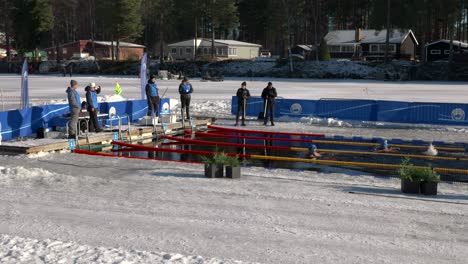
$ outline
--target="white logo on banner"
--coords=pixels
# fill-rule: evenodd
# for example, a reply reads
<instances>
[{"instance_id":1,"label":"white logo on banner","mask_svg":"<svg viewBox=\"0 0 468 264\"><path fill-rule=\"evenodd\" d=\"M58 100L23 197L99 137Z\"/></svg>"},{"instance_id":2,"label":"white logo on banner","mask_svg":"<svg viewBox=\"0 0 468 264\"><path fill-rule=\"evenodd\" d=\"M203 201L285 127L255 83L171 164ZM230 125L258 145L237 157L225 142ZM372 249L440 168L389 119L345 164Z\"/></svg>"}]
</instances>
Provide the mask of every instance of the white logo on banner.
<instances>
[{"instance_id":1,"label":"white logo on banner","mask_svg":"<svg viewBox=\"0 0 468 264\"><path fill-rule=\"evenodd\" d=\"M460 121L465 120L465 112L464 110L460 108L457 108L453 110L451 114L453 120Z\"/></svg>"},{"instance_id":2,"label":"white logo on banner","mask_svg":"<svg viewBox=\"0 0 468 264\"><path fill-rule=\"evenodd\" d=\"M297 103L293 103L295 104L292 104L290 108L290 112L293 114L301 114L302 112L302 108L301 104Z\"/></svg>"},{"instance_id":3,"label":"white logo on banner","mask_svg":"<svg viewBox=\"0 0 468 264\"><path fill-rule=\"evenodd\" d=\"M169 103L165 102L162 107L162 112L166 114L170 113L169 112Z\"/></svg>"}]
</instances>

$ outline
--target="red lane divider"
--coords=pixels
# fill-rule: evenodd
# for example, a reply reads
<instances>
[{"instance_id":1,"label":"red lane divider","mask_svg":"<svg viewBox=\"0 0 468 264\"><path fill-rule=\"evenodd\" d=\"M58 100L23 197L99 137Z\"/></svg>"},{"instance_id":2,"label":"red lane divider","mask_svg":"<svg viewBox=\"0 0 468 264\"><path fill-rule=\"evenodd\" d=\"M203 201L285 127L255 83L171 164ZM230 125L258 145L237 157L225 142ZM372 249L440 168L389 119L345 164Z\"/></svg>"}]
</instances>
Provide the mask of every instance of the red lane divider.
<instances>
[{"instance_id":1,"label":"red lane divider","mask_svg":"<svg viewBox=\"0 0 468 264\"><path fill-rule=\"evenodd\" d=\"M275 135L284 135L297 136L308 137L325 138L325 134L314 134L302 133L282 132L269 131L249 130L239 129L223 127L220 126L208 125L208 128L216 130L231 132L241 133L248 134L254 134Z\"/></svg>"},{"instance_id":2,"label":"red lane divider","mask_svg":"<svg viewBox=\"0 0 468 264\"><path fill-rule=\"evenodd\" d=\"M221 142L206 141L181 138L163 135L162 137L166 139L173 140L179 142L185 142L186 144L197 145L219 146L240 147L259 149L271 149L276 150L297 151L304 151L305 149L306 148L300 149L292 147L276 146L268 146L252 144L241 144L237 143Z\"/></svg>"},{"instance_id":3,"label":"red lane divider","mask_svg":"<svg viewBox=\"0 0 468 264\"><path fill-rule=\"evenodd\" d=\"M237 135L231 135L214 133L206 132L197 132L196 131L195 136L199 137L212 138L220 138L241 139L245 139L260 140L275 141L294 142L309 143L313 142L313 140L307 139L296 139L280 138L272 137L274 138L264 137L253 136ZM185 130L185 133L189 135L193 132L189 130Z\"/></svg>"},{"instance_id":4,"label":"red lane divider","mask_svg":"<svg viewBox=\"0 0 468 264\"><path fill-rule=\"evenodd\" d=\"M144 150L149 151L178 153L191 154L207 156L212 156L216 154L216 152L207 151L187 150L174 149L166 148L161 148L145 146L134 144L125 143L123 142L113 141L112 144L115 145L132 148L136 150ZM251 158L251 154L225 153L228 156L237 156L241 158Z\"/></svg>"},{"instance_id":5,"label":"red lane divider","mask_svg":"<svg viewBox=\"0 0 468 264\"><path fill-rule=\"evenodd\" d=\"M134 157L122 156L118 156L111 154L99 152L95 152L77 149L76 148L73 152L73 153L85 155L98 156L106 157L121 158L129 159L146 160L160 161L169 162L181 163L198 164L203 164L202 162L190 161L184 161L174 160L155 158L150 158Z\"/></svg>"}]
</instances>

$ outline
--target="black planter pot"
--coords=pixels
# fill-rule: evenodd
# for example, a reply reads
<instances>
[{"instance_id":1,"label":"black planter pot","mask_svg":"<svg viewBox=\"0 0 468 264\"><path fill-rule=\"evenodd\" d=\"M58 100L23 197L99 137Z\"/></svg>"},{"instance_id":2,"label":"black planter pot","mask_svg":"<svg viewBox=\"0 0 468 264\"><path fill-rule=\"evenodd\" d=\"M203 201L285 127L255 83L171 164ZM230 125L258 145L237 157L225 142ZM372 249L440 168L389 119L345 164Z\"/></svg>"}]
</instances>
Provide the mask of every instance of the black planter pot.
<instances>
[{"instance_id":1,"label":"black planter pot","mask_svg":"<svg viewBox=\"0 0 468 264\"><path fill-rule=\"evenodd\" d=\"M205 164L205 176L209 178L222 178L224 173L224 167L223 165L215 164Z\"/></svg>"},{"instance_id":2,"label":"black planter pot","mask_svg":"<svg viewBox=\"0 0 468 264\"><path fill-rule=\"evenodd\" d=\"M420 192L420 182L414 182L409 180L403 179L401 179L401 191L404 193L419 194Z\"/></svg>"},{"instance_id":3,"label":"black planter pot","mask_svg":"<svg viewBox=\"0 0 468 264\"><path fill-rule=\"evenodd\" d=\"M226 177L229 178L236 179L241 177L241 167L239 166L231 167L233 166L227 166L226 169Z\"/></svg>"},{"instance_id":4,"label":"black planter pot","mask_svg":"<svg viewBox=\"0 0 468 264\"><path fill-rule=\"evenodd\" d=\"M421 193L425 195L437 195L438 189L438 182L422 182L421 185Z\"/></svg>"}]
</instances>

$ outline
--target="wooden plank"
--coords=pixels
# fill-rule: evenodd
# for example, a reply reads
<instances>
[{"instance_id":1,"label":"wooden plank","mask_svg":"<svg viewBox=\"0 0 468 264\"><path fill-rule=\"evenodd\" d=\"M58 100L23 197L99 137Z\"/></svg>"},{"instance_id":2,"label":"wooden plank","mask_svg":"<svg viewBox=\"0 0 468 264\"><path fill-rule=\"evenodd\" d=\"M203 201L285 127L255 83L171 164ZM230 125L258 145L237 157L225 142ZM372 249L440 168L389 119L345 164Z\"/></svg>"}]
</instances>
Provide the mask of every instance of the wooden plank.
<instances>
[{"instance_id":1,"label":"wooden plank","mask_svg":"<svg viewBox=\"0 0 468 264\"><path fill-rule=\"evenodd\" d=\"M49 152L54 151L67 150L69 146L68 140L64 139L57 142L36 146L28 147L16 146L0 145L0 153L5 154L32 154L40 152ZM164 132L161 125L154 127L150 126L146 127L139 127L130 131L130 135L132 141L152 140L155 134L163 134ZM80 138L78 146L85 146L91 144L102 144L106 142L109 143L113 140L113 133L94 134L88 138ZM182 123L173 123L168 125L168 134L175 135L182 132L183 127ZM195 126L204 126L212 124L215 120L215 118L194 120ZM128 136L129 133L123 132L122 137L127 140L130 139ZM190 123L185 121L185 127L190 129Z\"/></svg>"}]
</instances>

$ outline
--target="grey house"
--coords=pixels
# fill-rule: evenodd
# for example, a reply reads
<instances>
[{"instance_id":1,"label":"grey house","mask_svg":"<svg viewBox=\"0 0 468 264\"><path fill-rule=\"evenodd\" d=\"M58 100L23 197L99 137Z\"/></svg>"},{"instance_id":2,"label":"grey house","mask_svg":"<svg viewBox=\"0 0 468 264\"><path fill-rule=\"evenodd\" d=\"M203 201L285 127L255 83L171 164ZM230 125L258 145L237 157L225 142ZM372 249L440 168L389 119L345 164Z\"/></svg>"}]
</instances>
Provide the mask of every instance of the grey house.
<instances>
[{"instance_id":1,"label":"grey house","mask_svg":"<svg viewBox=\"0 0 468 264\"><path fill-rule=\"evenodd\" d=\"M383 59L385 55L387 30L364 30L358 29L356 30L344 30L330 31L325 37L330 52L331 58L341 58L367 60L379 60ZM414 34L411 30L393 30L390 34L390 42L389 51L391 59L411 60L415 60L416 49L419 44Z\"/></svg>"}]
</instances>

